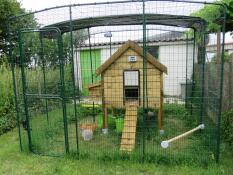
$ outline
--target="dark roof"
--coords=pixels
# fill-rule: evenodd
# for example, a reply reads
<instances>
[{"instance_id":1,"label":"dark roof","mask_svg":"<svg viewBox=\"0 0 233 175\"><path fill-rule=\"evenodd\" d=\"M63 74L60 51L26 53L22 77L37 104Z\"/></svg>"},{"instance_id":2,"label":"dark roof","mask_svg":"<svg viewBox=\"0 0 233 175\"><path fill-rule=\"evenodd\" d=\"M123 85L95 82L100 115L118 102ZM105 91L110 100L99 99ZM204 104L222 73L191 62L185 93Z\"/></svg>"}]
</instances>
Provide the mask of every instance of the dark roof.
<instances>
[{"instance_id":1,"label":"dark roof","mask_svg":"<svg viewBox=\"0 0 233 175\"><path fill-rule=\"evenodd\" d=\"M161 36L159 36L155 35L151 37L149 37L146 41L146 43L150 43L163 42L170 42L183 41L192 40L192 38L187 39L184 37L184 33L178 32L176 32L180 34L181 35L176 35L176 37L169 37L169 34L167 34L168 33L170 32L166 32L166 34L166 36L165 34L163 38L160 34L157 34ZM89 43L85 43L85 42L80 44L80 47L84 48L85 47L91 47L89 46L94 47L109 46L110 43L108 42L103 42L95 43L90 45ZM112 41L111 43L112 47L114 45L121 45L125 43L127 41ZM143 40L141 39L137 40L135 40L133 41L139 43L137 44L142 44L143 42Z\"/></svg>"},{"instance_id":2,"label":"dark roof","mask_svg":"<svg viewBox=\"0 0 233 175\"><path fill-rule=\"evenodd\" d=\"M154 35L149 37L149 40L162 41L167 41L182 40L186 40L184 33L185 32L171 31L170 32L166 32L159 34Z\"/></svg>"},{"instance_id":3,"label":"dark roof","mask_svg":"<svg viewBox=\"0 0 233 175\"><path fill-rule=\"evenodd\" d=\"M94 17L75 19L72 22L73 31L74 30L76 30L88 28L102 26L110 26L131 25L142 25L143 23L143 15L141 14L129 14L127 15L120 15L104 16ZM149 25L154 25L152 24L161 25L172 26L188 28L194 28L198 31L199 31L203 30L206 24L206 22L202 19L198 17L185 16L175 15L153 14L145 14L146 24ZM69 32L70 28L70 21L68 20L69 21L65 21L46 26L44 27L56 27L60 29L62 33Z\"/></svg>"}]
</instances>

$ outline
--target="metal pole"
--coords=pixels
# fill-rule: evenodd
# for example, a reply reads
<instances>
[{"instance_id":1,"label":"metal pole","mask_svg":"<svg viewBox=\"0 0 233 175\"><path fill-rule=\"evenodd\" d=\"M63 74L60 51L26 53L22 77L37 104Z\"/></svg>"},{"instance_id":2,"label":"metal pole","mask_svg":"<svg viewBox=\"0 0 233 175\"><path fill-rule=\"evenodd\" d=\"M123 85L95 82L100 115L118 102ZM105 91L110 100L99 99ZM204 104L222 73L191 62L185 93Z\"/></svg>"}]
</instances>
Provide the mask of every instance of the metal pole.
<instances>
[{"instance_id":1,"label":"metal pole","mask_svg":"<svg viewBox=\"0 0 233 175\"><path fill-rule=\"evenodd\" d=\"M10 32L9 20L7 23L8 37L7 37L9 44L9 59L11 67L12 76L13 86L14 95L15 107L17 122L18 131L19 141L20 148L21 152L23 150L22 145L21 131L20 124L19 108L18 104L17 91L16 81L15 72L15 65L12 54L12 50L13 48L11 39L10 35L11 31Z\"/></svg>"},{"instance_id":2,"label":"metal pole","mask_svg":"<svg viewBox=\"0 0 233 175\"><path fill-rule=\"evenodd\" d=\"M191 116L193 113L193 105L194 91L195 83L194 78L195 80L195 74L194 76L195 72L195 69L194 71L195 67L195 59L196 45L196 30L193 30L194 34L194 35L193 39L194 37L193 44L193 61L192 65L193 63L192 67L193 65L192 72L192 85L191 100Z\"/></svg>"},{"instance_id":3,"label":"metal pole","mask_svg":"<svg viewBox=\"0 0 233 175\"><path fill-rule=\"evenodd\" d=\"M88 27L88 34L89 48L90 59L91 67L91 79L92 85L94 81L93 78L93 70L92 57L92 50L90 38L90 30Z\"/></svg>"},{"instance_id":4,"label":"metal pole","mask_svg":"<svg viewBox=\"0 0 233 175\"><path fill-rule=\"evenodd\" d=\"M47 94L46 77L45 72L45 66L44 51L44 47L43 42L42 33L40 33L40 57L42 61L43 78L44 84L44 94ZM46 99L45 103L46 107L46 112L47 122L49 121L48 106L48 102L46 98L45 101Z\"/></svg>"},{"instance_id":5,"label":"metal pole","mask_svg":"<svg viewBox=\"0 0 233 175\"><path fill-rule=\"evenodd\" d=\"M78 121L77 110L76 93L75 77L74 68L75 70L74 65L74 51L73 46L74 48L73 39L73 31L72 14L72 9L70 5L69 9L70 13L70 42L71 52L71 56L72 72L73 88L73 93L74 109L75 120L76 136L76 146L78 156L79 154L79 148L78 131Z\"/></svg>"},{"instance_id":6,"label":"metal pole","mask_svg":"<svg viewBox=\"0 0 233 175\"><path fill-rule=\"evenodd\" d=\"M201 112L200 121L198 122L203 123L204 115L204 106L205 98L204 100L205 96L205 43L206 33L204 29L204 34L202 36L202 53L201 55L202 59L201 57L202 63L202 87L201 102Z\"/></svg>"},{"instance_id":7,"label":"metal pole","mask_svg":"<svg viewBox=\"0 0 233 175\"><path fill-rule=\"evenodd\" d=\"M189 45L188 40L188 34L186 34L186 78L185 79L186 83L184 84L186 84L185 89L185 108L187 109L188 98L187 96L188 92L187 94L188 87L187 89L188 81L187 80L188 76L187 78L188 66L188 43Z\"/></svg>"},{"instance_id":8,"label":"metal pole","mask_svg":"<svg viewBox=\"0 0 233 175\"><path fill-rule=\"evenodd\" d=\"M90 30L88 27L88 32L89 46L90 59L91 67L91 81L93 85L94 81L93 74L94 76L93 71L93 67L92 60L93 62L92 57L92 51L90 37ZM92 104L93 122L95 122L95 109L94 107L95 105L93 100Z\"/></svg>"},{"instance_id":9,"label":"metal pole","mask_svg":"<svg viewBox=\"0 0 233 175\"><path fill-rule=\"evenodd\" d=\"M221 125L221 121L222 109L222 101L223 91L223 87L224 79L223 81L224 75L224 53L225 49L224 51L225 45L225 31L226 23L225 25L226 19L226 6L223 4L224 15L222 27L222 31L223 35L222 40L222 45L221 62L221 74L220 72L221 76L220 89L219 108L218 116L217 127L217 139L216 156L216 160L217 164L219 162L220 154L220 143L221 139L220 141L221 127L220 129Z\"/></svg>"},{"instance_id":10,"label":"metal pole","mask_svg":"<svg viewBox=\"0 0 233 175\"><path fill-rule=\"evenodd\" d=\"M63 43L61 33L58 33L59 35L57 39L58 48L59 56L60 75L61 92L62 103L63 117L64 128L65 142L65 147L66 153L69 153L69 148L68 127L67 120L66 103L66 98L65 89L64 72L64 65L63 48Z\"/></svg>"},{"instance_id":11,"label":"metal pole","mask_svg":"<svg viewBox=\"0 0 233 175\"><path fill-rule=\"evenodd\" d=\"M203 43L202 48L202 60L201 58L202 62L202 89L201 98L202 96L201 101L201 114L200 123L203 123L204 117L204 109L205 103L204 105L205 101L205 46L206 48L205 44L206 40L205 41L206 36L206 32L205 31L203 35L202 38L203 36L202 45Z\"/></svg>"},{"instance_id":12,"label":"metal pole","mask_svg":"<svg viewBox=\"0 0 233 175\"><path fill-rule=\"evenodd\" d=\"M26 80L24 66L25 66L24 61L25 56L24 53L22 41L22 34L23 33L19 32L19 42L20 58L21 66L22 82L23 94L24 108L26 120L27 127L27 131L29 147L29 151L33 152L32 145L31 132L29 118L28 108L26 92L27 92Z\"/></svg>"},{"instance_id":13,"label":"metal pole","mask_svg":"<svg viewBox=\"0 0 233 175\"><path fill-rule=\"evenodd\" d=\"M147 103L146 105L147 97L147 92L146 94L147 88L147 65L146 48L146 26L145 9L145 1L143 0L143 4L142 2L143 8L143 39L143 125L142 134L143 138L142 151L142 161L144 161L145 157L145 120L147 113L146 109Z\"/></svg>"}]
</instances>

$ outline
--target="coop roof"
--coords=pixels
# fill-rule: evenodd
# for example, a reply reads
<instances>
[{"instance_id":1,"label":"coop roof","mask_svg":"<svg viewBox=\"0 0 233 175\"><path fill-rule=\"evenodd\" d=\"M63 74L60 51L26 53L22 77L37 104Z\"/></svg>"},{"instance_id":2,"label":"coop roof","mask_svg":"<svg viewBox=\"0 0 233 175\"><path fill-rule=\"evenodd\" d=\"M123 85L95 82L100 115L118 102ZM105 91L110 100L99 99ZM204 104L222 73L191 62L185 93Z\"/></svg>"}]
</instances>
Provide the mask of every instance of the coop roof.
<instances>
[{"instance_id":1,"label":"coop roof","mask_svg":"<svg viewBox=\"0 0 233 175\"><path fill-rule=\"evenodd\" d=\"M56 27L60 29L62 33L69 32L70 30L70 23L71 25L72 23L72 30L76 30L94 27L103 26L110 26L131 25L142 25L143 23L143 15L141 14L128 14L124 15L117 15L103 16L93 17L83 18L73 19L71 23L69 20L53 24L44 27ZM172 26L188 28L194 28L198 31L199 31L203 30L206 23L204 20L198 17L188 16L175 15L157 14L145 14L146 24L149 25L149 24Z\"/></svg>"},{"instance_id":2,"label":"coop roof","mask_svg":"<svg viewBox=\"0 0 233 175\"><path fill-rule=\"evenodd\" d=\"M99 83L89 85L88 88L89 90L92 89L96 88L101 86L101 82L97 82Z\"/></svg>"},{"instance_id":3,"label":"coop roof","mask_svg":"<svg viewBox=\"0 0 233 175\"><path fill-rule=\"evenodd\" d=\"M120 57L126 50L130 48L136 52L140 55L143 56L143 48L138 45L137 43L130 40L129 40L118 49L110 58L96 70L97 75L101 74L104 71ZM146 55L147 61L153 65L162 72L166 73L167 75L167 67L162 64L154 57L149 53L147 51Z\"/></svg>"}]
</instances>

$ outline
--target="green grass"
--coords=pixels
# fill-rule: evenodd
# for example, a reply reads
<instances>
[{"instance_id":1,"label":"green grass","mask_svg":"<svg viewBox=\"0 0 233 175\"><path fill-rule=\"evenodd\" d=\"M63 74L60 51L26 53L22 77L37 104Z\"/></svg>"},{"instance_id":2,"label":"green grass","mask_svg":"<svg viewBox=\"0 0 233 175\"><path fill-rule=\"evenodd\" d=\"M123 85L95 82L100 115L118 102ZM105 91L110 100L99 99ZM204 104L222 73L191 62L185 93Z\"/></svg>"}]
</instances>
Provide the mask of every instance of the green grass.
<instances>
[{"instance_id":1,"label":"green grass","mask_svg":"<svg viewBox=\"0 0 233 175\"><path fill-rule=\"evenodd\" d=\"M145 151L146 155L145 160L145 166L155 165L161 167L158 169L164 169L164 167L183 167L186 172L186 168L195 170L195 167L201 167L208 170L210 167L214 166L216 172L220 172L214 163L214 157L211 149L214 149L213 140L210 136L210 132L212 132L210 125L202 132L198 132L184 139L178 141L172 144L171 147L165 150L161 148L160 143L163 140L170 138L186 131L197 125L195 118L195 116L188 115L183 105L170 105L165 105L164 121L165 135L159 135L155 119L147 121L147 132L145 136ZM124 165L133 164L137 165L142 156L142 133L140 128L143 124L139 113L138 125L135 150L130 154L121 153L119 149L120 147L121 136L115 132L114 127L109 127L109 135L103 135L100 128L95 131L94 134L93 139L89 141L84 141L82 138L79 129L79 142L80 158L80 162L94 162L94 168L98 169L99 164L101 166L108 162L111 166L120 164ZM49 112L49 122L46 118L46 115L35 111L31 113L31 131L32 135L33 151L40 154L59 156L65 155L64 142L64 137L62 111L61 108L55 108ZM76 142L75 127L72 104L67 104L68 124L68 129L70 150L71 154L67 156L61 161L78 162L76 154ZM92 123L93 119L89 109L83 109L79 107L78 112L81 116L78 124ZM24 147L27 151L28 144L25 138L23 142ZM23 130L24 139L27 135L25 130ZM85 165L89 169L90 169L89 165ZM214 172L211 168L210 172ZM131 167L136 169L138 167ZM60 160L62 158L56 158ZM110 170L114 172L116 170Z\"/></svg>"},{"instance_id":2,"label":"green grass","mask_svg":"<svg viewBox=\"0 0 233 175\"><path fill-rule=\"evenodd\" d=\"M173 143L168 149L163 149L160 145L161 141L171 138L192 128L198 124L195 124L195 116L188 115L183 105L175 105L165 105L164 125L165 133L164 135L160 135L158 131L155 119L147 121L146 126L147 131L145 135L145 145L146 161L153 163L178 165L179 164L189 164L190 160L196 164L209 164L215 161L212 150L214 150L213 139L212 140L208 131L208 126L202 133L198 132L186 138ZM137 161L141 160L142 154L142 129L143 124L141 115L139 111L139 115L135 150L130 155L120 152L121 135L117 134L113 127L109 127L109 135L103 135L99 127L94 133L93 139L89 141L83 141L80 130L79 131L79 148L81 157L100 160L117 160L124 159ZM31 114L32 117L30 121L33 149L34 152L45 155L65 155L64 142L64 133L62 113L61 107L49 112L49 118L48 123L45 114L35 112ZM70 150L72 152L76 152L76 132L73 114L73 105L69 104L67 105L68 121L68 130ZM81 117L79 120L79 124L92 123L91 109L84 109L79 107ZM28 144L26 139L23 139L24 147L26 149ZM23 131L24 138L26 138L26 130ZM214 132L211 129L210 132Z\"/></svg>"},{"instance_id":3,"label":"green grass","mask_svg":"<svg viewBox=\"0 0 233 175\"><path fill-rule=\"evenodd\" d=\"M39 175L52 175L56 174L65 175L70 175L74 174L81 175L109 175L113 174L136 175L171 175L169 174L178 175L217 175L222 174L231 175L233 171L232 163L233 159L228 153L227 155L227 150L223 153L220 165L214 164L198 166L190 162L189 165L180 165L174 166L145 163L144 164L135 162L127 161L101 161L86 159L78 160L71 157L52 157L40 156L27 153L19 151L17 132L16 130L13 131L8 133L0 136L0 174L9 175Z\"/></svg>"}]
</instances>

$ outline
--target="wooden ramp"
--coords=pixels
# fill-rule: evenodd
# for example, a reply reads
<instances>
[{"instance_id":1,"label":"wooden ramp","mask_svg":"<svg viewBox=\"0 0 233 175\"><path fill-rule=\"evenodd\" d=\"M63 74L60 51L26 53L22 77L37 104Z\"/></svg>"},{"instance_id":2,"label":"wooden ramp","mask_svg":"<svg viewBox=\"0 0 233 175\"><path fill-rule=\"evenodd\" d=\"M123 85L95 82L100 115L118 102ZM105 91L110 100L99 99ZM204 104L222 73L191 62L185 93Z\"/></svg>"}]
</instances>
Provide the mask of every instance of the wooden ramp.
<instances>
[{"instance_id":1,"label":"wooden ramp","mask_svg":"<svg viewBox=\"0 0 233 175\"><path fill-rule=\"evenodd\" d=\"M124 126L122 134L120 149L122 151L127 151L129 152L133 150L135 145L136 130L137 118L137 103L129 102L131 103L126 104L126 109L124 122Z\"/></svg>"}]
</instances>

